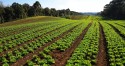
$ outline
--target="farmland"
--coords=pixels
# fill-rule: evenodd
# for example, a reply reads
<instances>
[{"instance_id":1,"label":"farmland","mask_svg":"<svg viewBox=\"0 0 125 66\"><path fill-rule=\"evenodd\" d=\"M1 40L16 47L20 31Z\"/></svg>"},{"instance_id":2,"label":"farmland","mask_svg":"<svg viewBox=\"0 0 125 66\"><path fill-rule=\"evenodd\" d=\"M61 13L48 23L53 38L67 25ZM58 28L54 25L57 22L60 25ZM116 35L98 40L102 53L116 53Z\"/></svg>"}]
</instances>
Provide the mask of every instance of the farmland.
<instances>
[{"instance_id":1,"label":"farmland","mask_svg":"<svg viewBox=\"0 0 125 66\"><path fill-rule=\"evenodd\" d=\"M0 24L0 66L38 66L36 65L41 66L125 66L125 22L121 20L113 20L101 20L97 17L89 17L85 19L79 20L73 20L61 18L49 17L45 17L45 15L43 19L43 17L39 17L24 19L20 21L10 22L4 24Z\"/></svg>"}]
</instances>

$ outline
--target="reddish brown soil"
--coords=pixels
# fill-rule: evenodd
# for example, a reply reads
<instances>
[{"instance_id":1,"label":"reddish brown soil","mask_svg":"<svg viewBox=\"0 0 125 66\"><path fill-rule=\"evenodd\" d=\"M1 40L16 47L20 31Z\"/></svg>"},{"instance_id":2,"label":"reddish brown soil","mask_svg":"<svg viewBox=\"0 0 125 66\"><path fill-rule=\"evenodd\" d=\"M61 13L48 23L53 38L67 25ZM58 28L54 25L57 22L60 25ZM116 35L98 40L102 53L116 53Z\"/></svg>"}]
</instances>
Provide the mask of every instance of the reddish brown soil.
<instances>
[{"instance_id":1,"label":"reddish brown soil","mask_svg":"<svg viewBox=\"0 0 125 66\"><path fill-rule=\"evenodd\" d=\"M122 37L123 40L125 40L125 36L122 34L121 33L116 27L111 24L107 23L108 24L113 28L118 35Z\"/></svg>"},{"instance_id":2,"label":"reddish brown soil","mask_svg":"<svg viewBox=\"0 0 125 66\"><path fill-rule=\"evenodd\" d=\"M107 53L107 45L104 33L102 25L100 23L100 32L99 45L99 49L97 57L97 66L109 66L108 63L109 63Z\"/></svg>"},{"instance_id":3,"label":"reddish brown soil","mask_svg":"<svg viewBox=\"0 0 125 66\"><path fill-rule=\"evenodd\" d=\"M45 35L50 34L50 33L59 29L66 26L65 24L64 26L62 26L53 30L50 31L44 34L43 35L33 39L25 42L16 46L12 48L7 50L0 53L0 57L7 54L9 52L15 50L13 49L17 49L21 47L25 46L25 44L27 44L37 40L40 38L41 38Z\"/></svg>"},{"instance_id":4,"label":"reddish brown soil","mask_svg":"<svg viewBox=\"0 0 125 66\"><path fill-rule=\"evenodd\" d=\"M59 36L55 38L50 42L47 43L43 46L35 50L34 53L30 53L25 56L22 58L18 60L14 63L11 65L9 66L22 66L27 63L27 60L32 60L34 55L38 55L39 53L40 52L44 50L44 48L45 48L55 42L63 37L70 32L79 25L76 25L76 26L63 33Z\"/></svg>"},{"instance_id":5,"label":"reddish brown soil","mask_svg":"<svg viewBox=\"0 0 125 66\"><path fill-rule=\"evenodd\" d=\"M55 64L51 65L54 66L64 66L66 63L68 59L69 59L73 52L77 47L80 43L81 41L84 37L84 36L88 30L92 23L90 23L82 32L75 40L76 41L72 42L71 46L67 49L66 50L65 52L61 52L58 50L52 50L54 51L50 52L50 56L51 54L52 56L55 60Z\"/></svg>"}]
</instances>

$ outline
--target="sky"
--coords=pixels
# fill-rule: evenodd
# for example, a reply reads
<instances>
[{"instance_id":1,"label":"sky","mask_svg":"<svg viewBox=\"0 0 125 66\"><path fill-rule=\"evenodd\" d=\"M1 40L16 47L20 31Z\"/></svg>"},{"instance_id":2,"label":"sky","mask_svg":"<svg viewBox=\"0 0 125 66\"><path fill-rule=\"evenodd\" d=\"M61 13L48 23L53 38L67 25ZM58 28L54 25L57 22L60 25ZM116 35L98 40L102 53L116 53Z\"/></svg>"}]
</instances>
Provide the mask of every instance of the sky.
<instances>
[{"instance_id":1,"label":"sky","mask_svg":"<svg viewBox=\"0 0 125 66\"><path fill-rule=\"evenodd\" d=\"M2 1L3 4L7 6L9 6L14 2L16 2L22 4L27 3L31 5L34 5L32 4L36 1L39 1L44 9L46 7L52 8L56 8L57 10L62 9L67 9L68 8L73 11L80 12L99 12L103 10L104 6L110 2L111 1L113 0L1 0L0 1Z\"/></svg>"}]
</instances>

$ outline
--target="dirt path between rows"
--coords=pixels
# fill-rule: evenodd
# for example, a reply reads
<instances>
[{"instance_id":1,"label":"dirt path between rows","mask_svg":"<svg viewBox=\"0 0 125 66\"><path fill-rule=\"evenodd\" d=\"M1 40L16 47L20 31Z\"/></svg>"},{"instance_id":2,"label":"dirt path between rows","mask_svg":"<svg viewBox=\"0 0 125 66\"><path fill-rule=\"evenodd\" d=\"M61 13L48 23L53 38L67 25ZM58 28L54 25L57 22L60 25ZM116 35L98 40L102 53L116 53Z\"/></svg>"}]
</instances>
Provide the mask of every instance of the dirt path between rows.
<instances>
[{"instance_id":1,"label":"dirt path between rows","mask_svg":"<svg viewBox=\"0 0 125 66\"><path fill-rule=\"evenodd\" d=\"M111 24L107 23L107 24L111 26L120 37L124 40L125 40L125 36L122 34L121 33L116 27Z\"/></svg>"},{"instance_id":2,"label":"dirt path between rows","mask_svg":"<svg viewBox=\"0 0 125 66\"><path fill-rule=\"evenodd\" d=\"M100 24L99 30L100 32L99 44L99 48L97 58L97 66L109 66L109 62L107 54L108 54L107 51L107 44L104 33L102 25Z\"/></svg>"},{"instance_id":3,"label":"dirt path between rows","mask_svg":"<svg viewBox=\"0 0 125 66\"><path fill-rule=\"evenodd\" d=\"M50 34L51 32L55 31L61 28L67 26L67 25L61 26L61 27L55 29L50 31L40 36L31 40L27 41L12 48L7 50L0 53L0 57L7 54L8 52L13 51L14 49L17 49L26 45L25 44L31 43L30 42L36 41L37 39L42 38L44 35ZM70 23L71 24L71 23ZM68 25L69 25L69 24Z\"/></svg>"},{"instance_id":4,"label":"dirt path between rows","mask_svg":"<svg viewBox=\"0 0 125 66\"><path fill-rule=\"evenodd\" d=\"M76 26L75 26L67 31L63 33L57 37L55 37L52 41L47 43L43 46L35 50L34 53L30 53L28 54L22 58L18 60L14 63L11 65L9 66L22 66L27 63L27 60L32 60L34 55L38 55L39 53L40 52L44 50L44 48L45 48L55 42L63 37L67 34L71 32L72 30L78 26L77 24Z\"/></svg>"},{"instance_id":5,"label":"dirt path between rows","mask_svg":"<svg viewBox=\"0 0 125 66\"><path fill-rule=\"evenodd\" d=\"M88 25L82 32L75 40L76 41L72 42L71 47L68 48L68 50L67 48L65 52L61 52L57 50L56 50L52 52L51 53L52 56L55 60L55 64L51 65L54 66L64 66L65 65L67 61L70 57L74 51L80 43L81 41L84 37L89 28L92 24L91 22L89 25L88 23Z\"/></svg>"}]
</instances>

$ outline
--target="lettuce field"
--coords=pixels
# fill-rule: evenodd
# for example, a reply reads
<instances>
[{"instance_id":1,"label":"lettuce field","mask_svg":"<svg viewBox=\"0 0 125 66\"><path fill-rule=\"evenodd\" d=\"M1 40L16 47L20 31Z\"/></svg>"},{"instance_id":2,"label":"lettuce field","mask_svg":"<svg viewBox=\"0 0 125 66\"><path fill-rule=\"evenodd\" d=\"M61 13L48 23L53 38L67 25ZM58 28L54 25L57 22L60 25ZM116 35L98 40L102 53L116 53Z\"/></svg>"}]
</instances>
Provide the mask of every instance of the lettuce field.
<instances>
[{"instance_id":1,"label":"lettuce field","mask_svg":"<svg viewBox=\"0 0 125 66\"><path fill-rule=\"evenodd\" d=\"M22 24L11 25L3 26L0 27L0 66L125 66L125 22L123 21L106 21L94 19L82 20L77 20L59 19L57 20L52 20L43 22L39 21L30 23Z\"/></svg>"}]
</instances>

